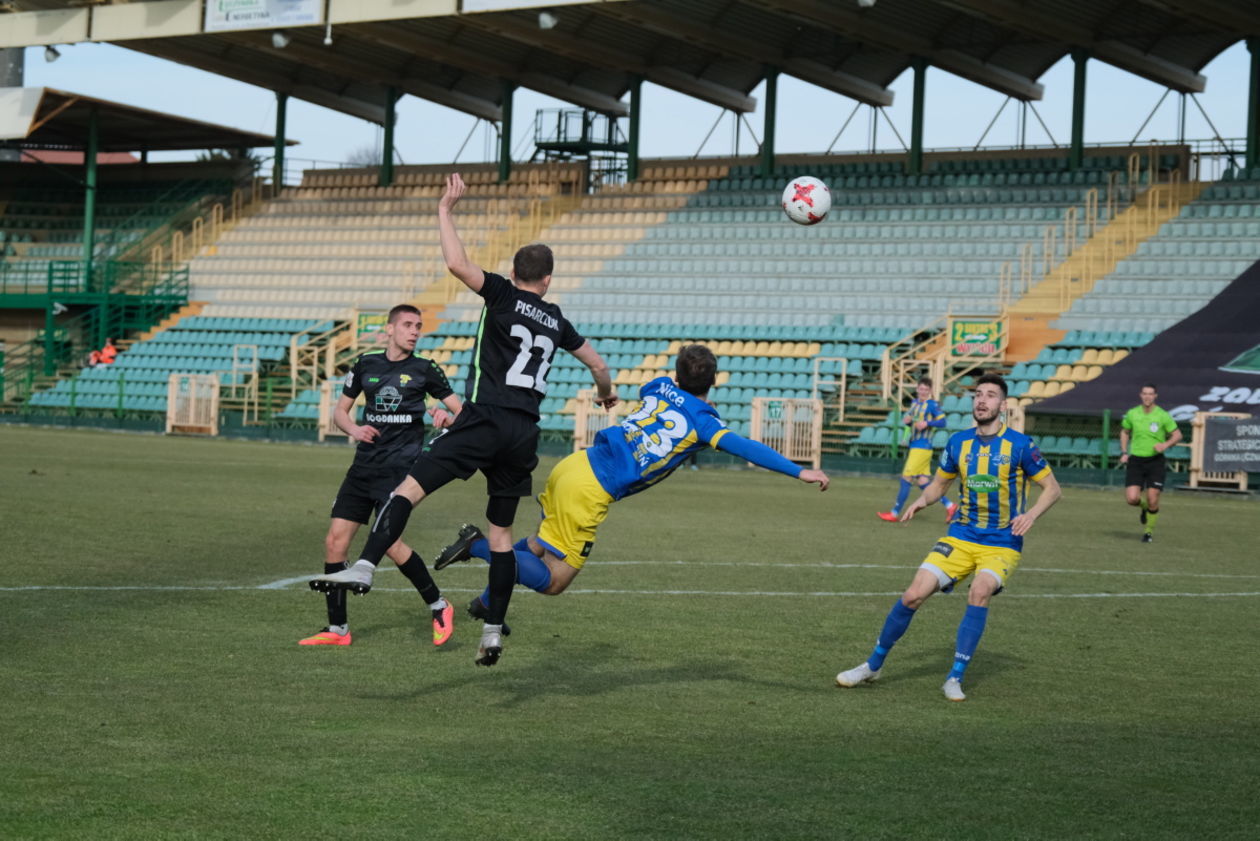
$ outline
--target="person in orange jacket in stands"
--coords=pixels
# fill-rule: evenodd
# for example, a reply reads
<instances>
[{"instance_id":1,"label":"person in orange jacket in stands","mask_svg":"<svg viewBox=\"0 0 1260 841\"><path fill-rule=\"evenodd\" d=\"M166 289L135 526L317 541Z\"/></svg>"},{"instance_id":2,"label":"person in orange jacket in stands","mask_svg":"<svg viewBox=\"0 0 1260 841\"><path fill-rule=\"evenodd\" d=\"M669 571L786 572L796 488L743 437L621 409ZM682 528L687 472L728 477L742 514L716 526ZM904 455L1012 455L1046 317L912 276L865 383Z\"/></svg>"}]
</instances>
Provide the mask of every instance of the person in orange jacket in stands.
<instances>
[{"instance_id":1,"label":"person in orange jacket in stands","mask_svg":"<svg viewBox=\"0 0 1260 841\"><path fill-rule=\"evenodd\" d=\"M104 346L99 352L99 364L108 365L113 363L118 353L118 351L113 342L112 338L107 337Z\"/></svg>"}]
</instances>

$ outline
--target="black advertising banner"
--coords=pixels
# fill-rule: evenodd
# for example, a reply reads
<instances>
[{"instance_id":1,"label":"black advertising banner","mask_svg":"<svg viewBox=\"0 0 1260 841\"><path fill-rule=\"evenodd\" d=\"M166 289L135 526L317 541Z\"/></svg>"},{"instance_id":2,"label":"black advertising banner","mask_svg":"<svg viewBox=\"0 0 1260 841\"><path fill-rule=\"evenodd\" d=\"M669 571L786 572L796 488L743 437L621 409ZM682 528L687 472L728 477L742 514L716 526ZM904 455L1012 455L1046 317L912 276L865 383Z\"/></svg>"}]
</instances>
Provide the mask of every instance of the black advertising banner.
<instances>
[{"instance_id":1,"label":"black advertising banner","mask_svg":"<svg viewBox=\"0 0 1260 841\"><path fill-rule=\"evenodd\" d=\"M1029 407L1030 414L1101 414L1105 408L1117 415L1138 404L1140 387L1149 381L1158 387L1158 403L1180 421L1189 421L1196 411L1260 414L1260 264L1253 265L1200 310L1156 336L1153 341L1112 366L1105 368L1100 376L1059 395ZM1178 281L1168 280L1166 295L1177 295Z\"/></svg>"},{"instance_id":2,"label":"black advertising banner","mask_svg":"<svg viewBox=\"0 0 1260 841\"><path fill-rule=\"evenodd\" d=\"M1235 418L1216 418L1208 417L1203 431L1204 445L1202 470L1210 472L1260 472L1260 418L1241 419Z\"/></svg>"}]
</instances>

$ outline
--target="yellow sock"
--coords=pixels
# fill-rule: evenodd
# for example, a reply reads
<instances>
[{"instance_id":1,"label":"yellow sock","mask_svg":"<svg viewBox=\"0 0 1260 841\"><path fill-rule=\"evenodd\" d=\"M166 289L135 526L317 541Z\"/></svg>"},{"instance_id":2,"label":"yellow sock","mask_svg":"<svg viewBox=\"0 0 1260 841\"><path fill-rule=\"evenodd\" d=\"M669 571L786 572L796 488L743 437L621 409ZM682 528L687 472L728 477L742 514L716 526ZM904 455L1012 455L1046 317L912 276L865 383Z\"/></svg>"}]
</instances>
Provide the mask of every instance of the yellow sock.
<instances>
[{"instance_id":1,"label":"yellow sock","mask_svg":"<svg viewBox=\"0 0 1260 841\"><path fill-rule=\"evenodd\" d=\"M1150 535L1153 531L1159 516L1158 512L1147 512L1146 533Z\"/></svg>"}]
</instances>

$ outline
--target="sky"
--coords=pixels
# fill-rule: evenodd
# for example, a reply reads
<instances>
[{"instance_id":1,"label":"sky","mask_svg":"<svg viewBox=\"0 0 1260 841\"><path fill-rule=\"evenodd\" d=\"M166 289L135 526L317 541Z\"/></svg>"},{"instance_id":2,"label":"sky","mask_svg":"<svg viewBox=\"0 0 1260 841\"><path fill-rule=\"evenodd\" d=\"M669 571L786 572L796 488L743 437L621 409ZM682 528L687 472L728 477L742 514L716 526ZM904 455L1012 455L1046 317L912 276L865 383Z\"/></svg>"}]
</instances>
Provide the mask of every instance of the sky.
<instances>
[{"instance_id":1,"label":"sky","mask_svg":"<svg viewBox=\"0 0 1260 841\"><path fill-rule=\"evenodd\" d=\"M275 95L270 91L107 44L82 44L60 47L61 58L48 64L42 47L27 48L24 85L51 87L270 135L275 129ZM730 155L755 153L763 130L763 88L754 89L759 111L744 116L747 126L722 109L646 82L643 87L640 156L677 158ZM1094 59L1088 63L1085 132L1086 143L1174 140L1178 137L1178 94L1170 94L1144 129L1140 128L1167 89ZM780 76L776 151L781 154L864 151L871 147L871 109L862 107L838 140L834 140L857 102L785 75ZM402 163L483 162L497 158L497 142L492 128L469 115L407 95L399 103L396 148ZM1007 97L934 67L927 74L924 143L927 149L975 147ZM1207 89L1196 97L1216 131L1190 98L1186 98L1186 139L1244 138L1250 55L1240 41L1202 69ZM301 143L288 151L291 167L309 161L336 163L381 144L379 126L293 98L289 99L287 136ZM1073 62L1066 56L1038 80L1045 86L1045 98L1033 106L1057 143L1065 146L1070 136ZM514 100L513 160L527 160L532 153L533 119L537 110L576 107L522 88ZM913 76L909 69L889 86L896 96L886 115L907 143L909 139ZM984 139L985 146L1017 145L1020 107L1012 100ZM904 148L882 116L877 123L876 148L886 152ZM1030 111L1027 120L1027 144L1042 145L1052 142Z\"/></svg>"}]
</instances>

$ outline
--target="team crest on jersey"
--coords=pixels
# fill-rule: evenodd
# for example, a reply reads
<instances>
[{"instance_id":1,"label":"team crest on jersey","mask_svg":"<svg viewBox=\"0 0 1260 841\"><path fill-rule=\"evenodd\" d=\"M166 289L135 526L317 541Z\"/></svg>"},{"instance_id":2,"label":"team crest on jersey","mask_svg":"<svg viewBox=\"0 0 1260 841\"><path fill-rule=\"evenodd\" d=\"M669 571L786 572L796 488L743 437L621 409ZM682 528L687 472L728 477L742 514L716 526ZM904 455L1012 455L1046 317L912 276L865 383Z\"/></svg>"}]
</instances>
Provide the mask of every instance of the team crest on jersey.
<instances>
[{"instance_id":1,"label":"team crest on jersey","mask_svg":"<svg viewBox=\"0 0 1260 841\"><path fill-rule=\"evenodd\" d=\"M399 378L400 384L405 387L412 378L409 374L401 374Z\"/></svg>"},{"instance_id":2,"label":"team crest on jersey","mask_svg":"<svg viewBox=\"0 0 1260 841\"><path fill-rule=\"evenodd\" d=\"M402 395L398 390L391 386L386 386L377 393L375 398L376 410L380 412L393 412L398 408L402 400Z\"/></svg>"},{"instance_id":3,"label":"team crest on jersey","mask_svg":"<svg viewBox=\"0 0 1260 841\"><path fill-rule=\"evenodd\" d=\"M346 388L352 387L354 380L354 375L353 370L347 372L342 385Z\"/></svg>"}]
</instances>

